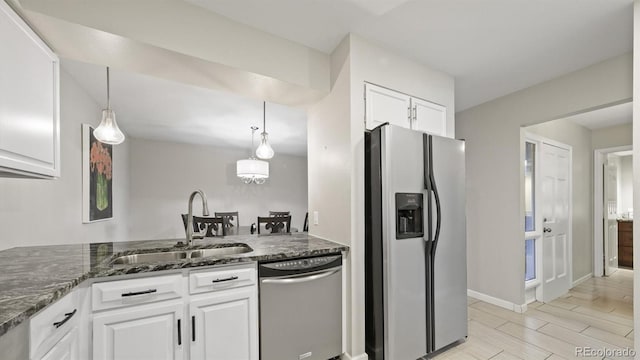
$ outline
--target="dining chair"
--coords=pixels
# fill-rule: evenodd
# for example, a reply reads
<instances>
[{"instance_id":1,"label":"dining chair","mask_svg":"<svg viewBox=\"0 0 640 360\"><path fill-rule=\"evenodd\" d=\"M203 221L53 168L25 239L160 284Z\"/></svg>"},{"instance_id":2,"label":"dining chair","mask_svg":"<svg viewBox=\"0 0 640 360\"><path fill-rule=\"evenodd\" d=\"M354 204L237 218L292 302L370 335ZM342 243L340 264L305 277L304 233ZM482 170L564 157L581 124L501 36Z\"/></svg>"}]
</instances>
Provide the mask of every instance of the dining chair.
<instances>
[{"instance_id":1,"label":"dining chair","mask_svg":"<svg viewBox=\"0 0 640 360\"><path fill-rule=\"evenodd\" d=\"M261 235L261 229L264 224L264 231L270 231L269 235L270 234L277 234L290 233L291 225L291 215L281 216L257 217L257 225L258 234Z\"/></svg>"},{"instance_id":2,"label":"dining chair","mask_svg":"<svg viewBox=\"0 0 640 360\"><path fill-rule=\"evenodd\" d=\"M205 217L193 216L193 225L194 235L199 233L201 237L202 231L205 231L204 237L212 237L219 236L219 230L221 230L223 236L227 235L223 224L223 217ZM188 220L188 214L181 214L185 231L186 232Z\"/></svg>"},{"instance_id":3,"label":"dining chair","mask_svg":"<svg viewBox=\"0 0 640 360\"><path fill-rule=\"evenodd\" d=\"M223 220L223 226L226 234L230 235L231 234L236 234L239 229L239 211L233 212L214 212L215 217L221 217Z\"/></svg>"}]
</instances>

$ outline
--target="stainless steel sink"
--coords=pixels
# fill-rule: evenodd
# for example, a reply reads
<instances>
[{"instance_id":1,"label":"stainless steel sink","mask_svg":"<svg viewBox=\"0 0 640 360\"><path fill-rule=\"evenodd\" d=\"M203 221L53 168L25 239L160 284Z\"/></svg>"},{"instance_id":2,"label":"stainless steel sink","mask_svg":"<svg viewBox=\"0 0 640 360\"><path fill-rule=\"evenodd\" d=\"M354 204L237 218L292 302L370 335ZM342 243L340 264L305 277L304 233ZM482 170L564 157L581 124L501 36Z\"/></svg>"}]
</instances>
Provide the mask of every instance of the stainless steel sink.
<instances>
[{"instance_id":1,"label":"stainless steel sink","mask_svg":"<svg viewBox=\"0 0 640 360\"><path fill-rule=\"evenodd\" d=\"M143 263L150 263L166 261L172 261L179 260L187 258L187 252L181 251L175 251L171 252L163 252L147 253L130 255L122 256L115 258L112 262L112 264L117 265L123 265Z\"/></svg>"},{"instance_id":2,"label":"stainless steel sink","mask_svg":"<svg viewBox=\"0 0 640 360\"><path fill-rule=\"evenodd\" d=\"M252 248L245 244L239 243L232 246L220 247L204 249L161 252L157 252L136 254L117 257L110 263L114 265L124 265L139 264L163 262L167 262L195 258L220 257L230 255L246 253L253 251Z\"/></svg>"},{"instance_id":3,"label":"stainless steel sink","mask_svg":"<svg viewBox=\"0 0 640 360\"><path fill-rule=\"evenodd\" d=\"M245 245L246 246L233 246L227 247L215 248L196 250L192 251L189 258L195 258L210 257L232 255L245 253L253 251L250 247Z\"/></svg>"}]
</instances>

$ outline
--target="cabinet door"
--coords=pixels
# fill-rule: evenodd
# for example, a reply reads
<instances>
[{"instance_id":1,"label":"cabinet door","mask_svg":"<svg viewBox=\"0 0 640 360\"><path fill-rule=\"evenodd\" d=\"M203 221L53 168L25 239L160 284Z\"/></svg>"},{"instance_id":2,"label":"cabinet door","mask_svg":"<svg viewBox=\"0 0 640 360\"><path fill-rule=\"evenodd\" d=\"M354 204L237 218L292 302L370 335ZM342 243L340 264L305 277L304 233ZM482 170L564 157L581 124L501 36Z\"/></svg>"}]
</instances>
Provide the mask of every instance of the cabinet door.
<instances>
[{"instance_id":1,"label":"cabinet door","mask_svg":"<svg viewBox=\"0 0 640 360\"><path fill-rule=\"evenodd\" d=\"M93 321L93 360L183 360L184 336L184 324L181 319L185 309L182 300L143 305L124 309L106 311L95 315Z\"/></svg>"},{"instance_id":2,"label":"cabinet door","mask_svg":"<svg viewBox=\"0 0 640 360\"><path fill-rule=\"evenodd\" d=\"M410 109L411 105L409 96L398 92L370 84L365 84L365 106L366 129L372 129L386 122L391 124L409 128L411 124L410 121Z\"/></svg>"},{"instance_id":3,"label":"cabinet door","mask_svg":"<svg viewBox=\"0 0 640 360\"><path fill-rule=\"evenodd\" d=\"M411 99L413 115L412 128L416 130L429 133L434 135L445 136L447 135L446 130L446 109L445 107L428 101L416 98Z\"/></svg>"},{"instance_id":4,"label":"cabinet door","mask_svg":"<svg viewBox=\"0 0 640 360\"><path fill-rule=\"evenodd\" d=\"M196 331L191 334L191 360L258 360L258 340L257 291L256 287L246 287L194 297L190 304L191 329Z\"/></svg>"},{"instance_id":5,"label":"cabinet door","mask_svg":"<svg viewBox=\"0 0 640 360\"><path fill-rule=\"evenodd\" d=\"M79 338L78 331L77 327L74 328L68 333L49 351L43 356L36 359L41 360L80 360L78 355L79 343Z\"/></svg>"},{"instance_id":6,"label":"cabinet door","mask_svg":"<svg viewBox=\"0 0 640 360\"><path fill-rule=\"evenodd\" d=\"M0 176L15 172L23 175L55 177L60 175L59 162L59 59L29 27L4 1L0 1L0 43L3 49L0 58Z\"/></svg>"},{"instance_id":7,"label":"cabinet door","mask_svg":"<svg viewBox=\"0 0 640 360\"><path fill-rule=\"evenodd\" d=\"M32 317L29 322L29 332L30 358L38 358L49 351L56 344L72 329L78 326L82 311L79 307L78 294L84 293L79 289L75 289L51 305L50 305Z\"/></svg>"}]
</instances>

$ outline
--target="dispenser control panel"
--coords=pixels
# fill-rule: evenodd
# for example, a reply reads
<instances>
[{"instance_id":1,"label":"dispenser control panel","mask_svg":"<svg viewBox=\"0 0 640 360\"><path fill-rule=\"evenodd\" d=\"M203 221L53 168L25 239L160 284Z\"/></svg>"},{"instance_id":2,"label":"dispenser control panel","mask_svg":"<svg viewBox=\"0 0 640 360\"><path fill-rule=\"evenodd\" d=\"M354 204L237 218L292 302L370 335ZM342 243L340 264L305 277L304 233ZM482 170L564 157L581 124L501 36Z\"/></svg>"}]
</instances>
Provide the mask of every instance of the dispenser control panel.
<instances>
[{"instance_id":1,"label":"dispenser control panel","mask_svg":"<svg viewBox=\"0 0 640 360\"><path fill-rule=\"evenodd\" d=\"M423 193L395 193L396 208L396 239L403 239L424 237Z\"/></svg>"}]
</instances>

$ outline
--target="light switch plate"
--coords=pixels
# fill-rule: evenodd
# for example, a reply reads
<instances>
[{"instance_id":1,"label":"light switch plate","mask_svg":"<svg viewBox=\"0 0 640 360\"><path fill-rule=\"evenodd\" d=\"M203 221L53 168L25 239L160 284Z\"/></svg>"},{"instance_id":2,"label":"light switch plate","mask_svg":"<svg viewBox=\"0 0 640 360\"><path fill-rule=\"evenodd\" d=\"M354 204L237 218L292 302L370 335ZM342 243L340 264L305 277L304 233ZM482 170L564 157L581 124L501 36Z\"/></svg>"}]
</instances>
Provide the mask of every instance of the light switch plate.
<instances>
[{"instance_id":1,"label":"light switch plate","mask_svg":"<svg viewBox=\"0 0 640 360\"><path fill-rule=\"evenodd\" d=\"M318 211L314 211L313 214L313 221L314 225L318 225L319 223L319 213Z\"/></svg>"}]
</instances>

